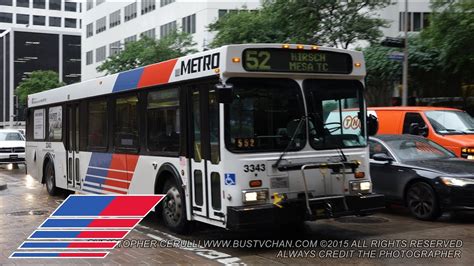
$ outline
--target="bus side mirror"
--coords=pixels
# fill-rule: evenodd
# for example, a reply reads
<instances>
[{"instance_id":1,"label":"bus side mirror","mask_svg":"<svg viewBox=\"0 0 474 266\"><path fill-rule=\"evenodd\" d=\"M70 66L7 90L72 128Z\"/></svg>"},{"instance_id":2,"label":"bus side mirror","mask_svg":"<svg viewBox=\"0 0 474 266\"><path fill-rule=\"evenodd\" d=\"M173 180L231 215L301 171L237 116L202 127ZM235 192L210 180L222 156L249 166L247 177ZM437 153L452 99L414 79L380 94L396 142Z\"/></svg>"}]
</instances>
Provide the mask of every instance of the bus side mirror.
<instances>
[{"instance_id":1,"label":"bus side mirror","mask_svg":"<svg viewBox=\"0 0 474 266\"><path fill-rule=\"evenodd\" d=\"M219 103L228 104L232 103L233 99L233 85L231 84L216 84L217 95L217 99Z\"/></svg>"},{"instance_id":2,"label":"bus side mirror","mask_svg":"<svg viewBox=\"0 0 474 266\"><path fill-rule=\"evenodd\" d=\"M367 133L369 136L373 136L376 135L379 127L378 119L375 115L371 114L370 113L367 117Z\"/></svg>"}]
</instances>

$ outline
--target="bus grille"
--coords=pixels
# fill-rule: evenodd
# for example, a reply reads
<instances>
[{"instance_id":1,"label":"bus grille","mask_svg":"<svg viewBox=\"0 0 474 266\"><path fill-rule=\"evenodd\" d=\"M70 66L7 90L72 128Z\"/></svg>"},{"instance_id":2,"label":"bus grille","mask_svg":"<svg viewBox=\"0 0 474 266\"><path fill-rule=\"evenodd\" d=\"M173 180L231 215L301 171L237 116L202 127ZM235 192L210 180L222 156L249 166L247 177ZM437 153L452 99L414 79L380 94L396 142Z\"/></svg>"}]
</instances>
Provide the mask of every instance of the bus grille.
<instances>
[{"instance_id":1,"label":"bus grille","mask_svg":"<svg viewBox=\"0 0 474 266\"><path fill-rule=\"evenodd\" d=\"M25 152L25 148L23 147L15 147L13 148L0 148L0 153L20 153Z\"/></svg>"}]
</instances>

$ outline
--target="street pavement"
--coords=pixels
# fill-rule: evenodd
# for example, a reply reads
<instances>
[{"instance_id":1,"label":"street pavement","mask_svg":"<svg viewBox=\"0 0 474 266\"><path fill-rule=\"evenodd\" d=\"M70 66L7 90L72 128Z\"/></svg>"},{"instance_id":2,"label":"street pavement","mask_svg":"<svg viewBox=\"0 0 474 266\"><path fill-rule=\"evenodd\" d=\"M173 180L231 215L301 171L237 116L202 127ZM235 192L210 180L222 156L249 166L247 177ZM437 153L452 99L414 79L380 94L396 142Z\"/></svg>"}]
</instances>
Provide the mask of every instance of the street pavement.
<instances>
[{"instance_id":1,"label":"street pavement","mask_svg":"<svg viewBox=\"0 0 474 266\"><path fill-rule=\"evenodd\" d=\"M160 224L155 215L148 215L125 239L136 240L178 241L189 240L196 245L183 247L129 248L122 247L112 250L106 259L12 259L8 258L18 247L52 212L64 200L65 196L52 197L48 195L44 186L25 174L24 168L9 170L0 166L0 182L7 182L8 188L0 191L0 265L76 264L93 265L99 264L106 265L200 264L215 265L232 263L245 264L302 264L327 263L360 265L365 264L446 264L471 265L474 261L474 214L445 215L435 222L423 222L411 218L405 209L397 206L389 210L368 217L347 217L306 223L302 230L288 227L284 228L238 232L229 231L202 224L195 225L193 232L185 236L172 234ZM384 240L392 240L391 244L419 240L434 240L460 240L462 247L446 248L420 247L413 248L393 247L383 246ZM423 250L430 251L438 250L460 252L456 258L404 258L400 253L404 250L419 251ZM278 243L283 240L293 243L303 240L317 245L298 248L272 247L260 247L261 243ZM240 246L239 248L227 247L205 247L201 244L208 240L227 240ZM247 248L245 240L252 240ZM382 247L374 247L377 243Z\"/></svg>"}]
</instances>

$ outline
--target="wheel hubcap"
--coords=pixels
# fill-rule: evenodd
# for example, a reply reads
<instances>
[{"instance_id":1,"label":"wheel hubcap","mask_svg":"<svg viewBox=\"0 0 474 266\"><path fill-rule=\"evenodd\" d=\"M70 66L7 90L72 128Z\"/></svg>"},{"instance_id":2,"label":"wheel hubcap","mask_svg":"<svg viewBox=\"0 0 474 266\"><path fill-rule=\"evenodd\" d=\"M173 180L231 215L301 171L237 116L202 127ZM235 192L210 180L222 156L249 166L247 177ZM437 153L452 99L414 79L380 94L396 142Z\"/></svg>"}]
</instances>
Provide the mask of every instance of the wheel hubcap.
<instances>
[{"instance_id":1,"label":"wheel hubcap","mask_svg":"<svg viewBox=\"0 0 474 266\"><path fill-rule=\"evenodd\" d=\"M169 223L174 225L178 224L179 221L181 217L182 206L181 203L181 198L178 190L174 187L173 187L168 190L165 200L163 209L164 213L164 217L167 221Z\"/></svg>"},{"instance_id":2,"label":"wheel hubcap","mask_svg":"<svg viewBox=\"0 0 474 266\"><path fill-rule=\"evenodd\" d=\"M408 195L410 209L417 215L423 217L430 214L432 212L433 208L433 198L429 189L422 185L417 185L411 189Z\"/></svg>"}]
</instances>

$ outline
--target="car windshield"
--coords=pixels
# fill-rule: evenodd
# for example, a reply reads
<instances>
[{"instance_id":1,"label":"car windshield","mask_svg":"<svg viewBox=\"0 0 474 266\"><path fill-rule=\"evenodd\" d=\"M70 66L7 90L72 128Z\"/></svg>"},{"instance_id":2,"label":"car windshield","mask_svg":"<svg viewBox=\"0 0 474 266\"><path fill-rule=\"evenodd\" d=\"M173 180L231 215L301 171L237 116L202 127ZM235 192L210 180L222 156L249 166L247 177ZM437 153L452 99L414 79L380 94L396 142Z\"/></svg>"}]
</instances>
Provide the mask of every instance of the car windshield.
<instances>
[{"instance_id":1,"label":"car windshield","mask_svg":"<svg viewBox=\"0 0 474 266\"><path fill-rule=\"evenodd\" d=\"M228 112L226 112L226 144L229 149L233 151L283 151L289 146L290 140L294 135L296 137L287 150L297 150L303 148L306 140L305 135L305 124L303 120L300 124L300 119L304 117L304 113L302 97L298 84L295 81L286 79L269 79L233 78L228 81L233 87L234 100L228 107Z\"/></svg>"},{"instance_id":2,"label":"car windshield","mask_svg":"<svg viewBox=\"0 0 474 266\"><path fill-rule=\"evenodd\" d=\"M0 141L22 141L23 139L20 133L12 132L0 132Z\"/></svg>"},{"instance_id":3,"label":"car windshield","mask_svg":"<svg viewBox=\"0 0 474 266\"><path fill-rule=\"evenodd\" d=\"M395 154L400 160L405 161L424 160L439 159L452 158L456 156L439 145L429 140L420 138L421 139L402 139L390 140L386 141L387 144Z\"/></svg>"},{"instance_id":4,"label":"car windshield","mask_svg":"<svg viewBox=\"0 0 474 266\"><path fill-rule=\"evenodd\" d=\"M305 80L303 84L308 107L310 142L311 146L316 149L332 149L337 148L360 147L367 145L363 124L360 121L360 117L364 117L364 108L362 94L362 86L360 82L351 80Z\"/></svg>"},{"instance_id":5,"label":"car windshield","mask_svg":"<svg viewBox=\"0 0 474 266\"><path fill-rule=\"evenodd\" d=\"M474 120L468 113L460 111L426 111L425 113L429 121L436 132L442 134L474 134Z\"/></svg>"}]
</instances>

